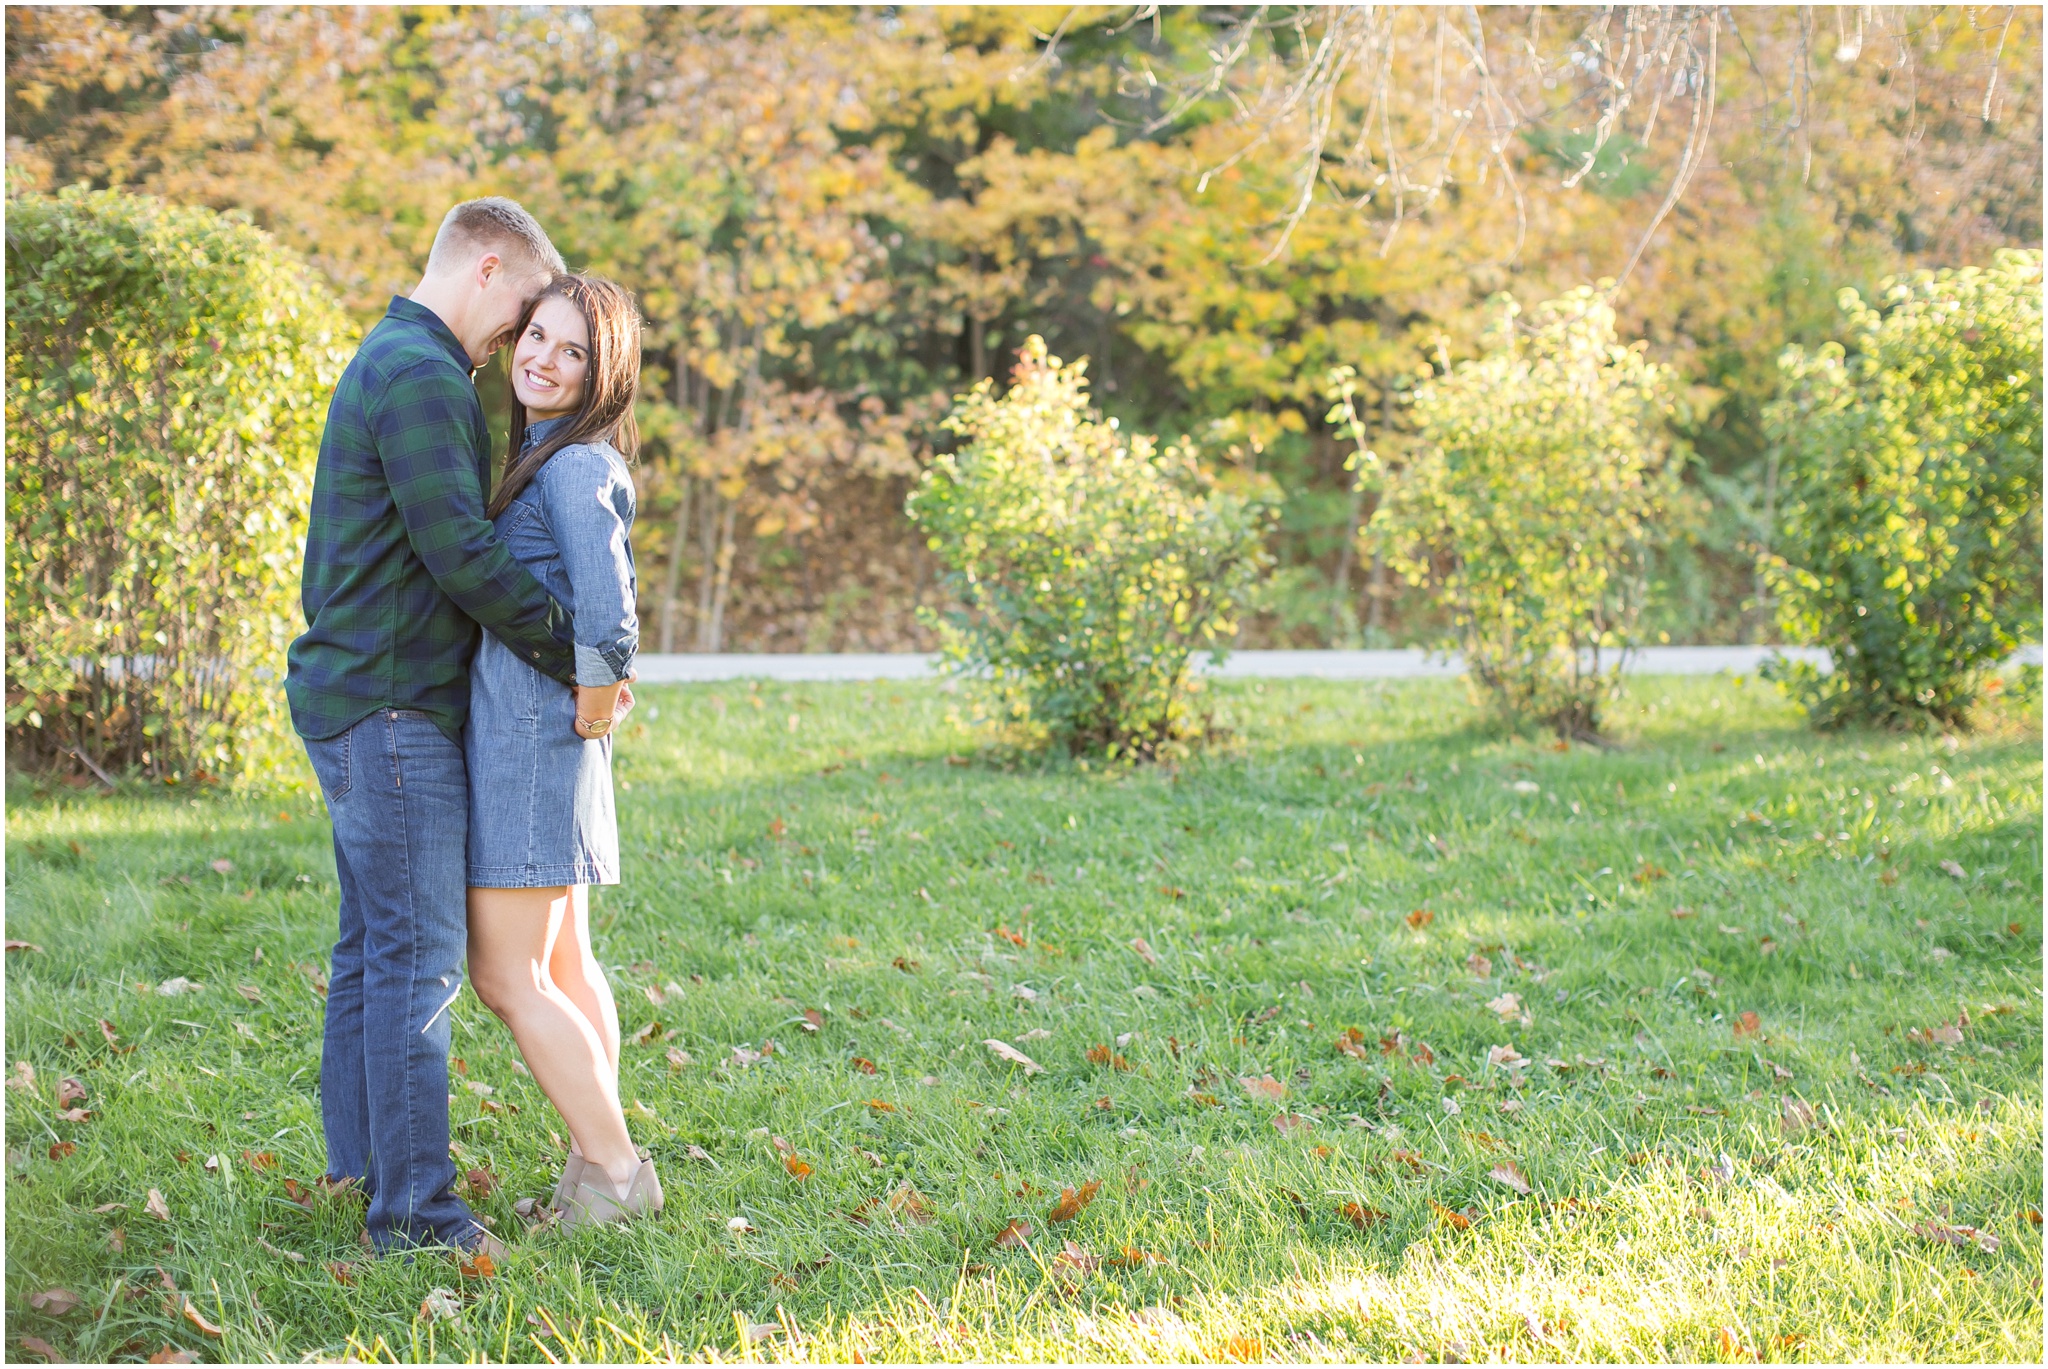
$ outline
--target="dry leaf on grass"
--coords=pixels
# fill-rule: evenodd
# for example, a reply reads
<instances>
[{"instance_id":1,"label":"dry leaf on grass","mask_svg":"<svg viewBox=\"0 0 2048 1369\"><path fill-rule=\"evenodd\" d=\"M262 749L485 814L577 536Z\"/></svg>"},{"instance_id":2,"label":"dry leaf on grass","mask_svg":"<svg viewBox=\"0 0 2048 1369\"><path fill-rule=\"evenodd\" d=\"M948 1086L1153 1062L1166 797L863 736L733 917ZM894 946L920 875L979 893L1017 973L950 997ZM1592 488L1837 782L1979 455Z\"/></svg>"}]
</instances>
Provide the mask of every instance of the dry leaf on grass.
<instances>
[{"instance_id":1,"label":"dry leaf on grass","mask_svg":"<svg viewBox=\"0 0 2048 1369\"><path fill-rule=\"evenodd\" d=\"M824 1023L824 1015L820 1009L811 1008L804 1010L800 1024L801 1029L809 1033L815 1033L821 1029Z\"/></svg>"},{"instance_id":2,"label":"dry leaf on grass","mask_svg":"<svg viewBox=\"0 0 2048 1369\"><path fill-rule=\"evenodd\" d=\"M1025 1246L1034 1232L1030 1222L1012 1218L992 1243L998 1248L1013 1249Z\"/></svg>"},{"instance_id":3,"label":"dry leaf on grass","mask_svg":"<svg viewBox=\"0 0 2048 1369\"><path fill-rule=\"evenodd\" d=\"M153 1364L183 1364L196 1363L200 1360L198 1352L190 1349L182 1349L166 1344L150 1356L146 1362Z\"/></svg>"},{"instance_id":4,"label":"dry leaf on grass","mask_svg":"<svg viewBox=\"0 0 2048 1369\"><path fill-rule=\"evenodd\" d=\"M1287 1091L1286 1086L1275 1079L1269 1072L1256 1080L1246 1076L1240 1076L1238 1080L1241 1087L1248 1096L1266 1101L1276 1102L1285 1098Z\"/></svg>"},{"instance_id":5,"label":"dry leaf on grass","mask_svg":"<svg viewBox=\"0 0 2048 1369\"><path fill-rule=\"evenodd\" d=\"M1313 1119L1303 1115L1283 1112L1271 1119L1271 1125L1283 1135L1289 1135L1313 1126Z\"/></svg>"},{"instance_id":6,"label":"dry leaf on grass","mask_svg":"<svg viewBox=\"0 0 2048 1369\"><path fill-rule=\"evenodd\" d=\"M67 1141L52 1144L48 1149L48 1155L51 1161L60 1161L67 1158L76 1152L77 1148L75 1143Z\"/></svg>"},{"instance_id":7,"label":"dry leaf on grass","mask_svg":"<svg viewBox=\"0 0 2048 1369\"><path fill-rule=\"evenodd\" d=\"M83 1300L72 1291L60 1287L31 1293L28 1300L31 1309L56 1317L61 1317L76 1309Z\"/></svg>"},{"instance_id":8,"label":"dry leaf on grass","mask_svg":"<svg viewBox=\"0 0 2048 1369\"><path fill-rule=\"evenodd\" d=\"M1043 1072L1043 1067L1022 1052L997 1038L988 1038L983 1041L984 1046L993 1054L1003 1060L1023 1068L1027 1076Z\"/></svg>"},{"instance_id":9,"label":"dry leaf on grass","mask_svg":"<svg viewBox=\"0 0 2048 1369\"><path fill-rule=\"evenodd\" d=\"M1073 1220L1095 1199L1100 1188L1100 1180L1088 1180L1077 1189L1063 1186L1060 1200L1048 1214L1049 1222L1061 1223Z\"/></svg>"},{"instance_id":10,"label":"dry leaf on grass","mask_svg":"<svg viewBox=\"0 0 2048 1369\"><path fill-rule=\"evenodd\" d=\"M68 1362L66 1357L46 1341L32 1335L22 1335L17 1342L18 1347L26 1353L37 1355L50 1362ZM18 943L8 942L8 950L18 949Z\"/></svg>"},{"instance_id":11,"label":"dry leaf on grass","mask_svg":"<svg viewBox=\"0 0 2048 1369\"><path fill-rule=\"evenodd\" d=\"M1525 1196L1531 1195L1532 1190L1526 1178L1513 1161L1505 1161L1488 1170L1488 1178Z\"/></svg>"},{"instance_id":12,"label":"dry leaf on grass","mask_svg":"<svg viewBox=\"0 0 2048 1369\"><path fill-rule=\"evenodd\" d=\"M659 1019L648 1022L633 1034L630 1039L633 1045L646 1045L658 1038L664 1029Z\"/></svg>"},{"instance_id":13,"label":"dry leaf on grass","mask_svg":"<svg viewBox=\"0 0 2048 1369\"><path fill-rule=\"evenodd\" d=\"M297 1252L283 1249L273 1245L265 1239L259 1236L257 1240L258 1246L268 1254L294 1264L303 1264L307 1262L305 1256Z\"/></svg>"},{"instance_id":14,"label":"dry leaf on grass","mask_svg":"<svg viewBox=\"0 0 2048 1369\"><path fill-rule=\"evenodd\" d=\"M1469 1230L1477 1211L1470 1209L1463 1211L1452 1209L1431 1198L1429 1205L1434 1214L1445 1224L1458 1231Z\"/></svg>"},{"instance_id":15,"label":"dry leaf on grass","mask_svg":"<svg viewBox=\"0 0 2048 1369\"><path fill-rule=\"evenodd\" d=\"M679 1047L670 1046L666 1052L667 1064L672 1071L680 1071L688 1068L694 1064L693 1056Z\"/></svg>"},{"instance_id":16,"label":"dry leaf on grass","mask_svg":"<svg viewBox=\"0 0 2048 1369\"><path fill-rule=\"evenodd\" d=\"M1362 1059L1369 1058L1369 1050L1364 1046L1365 1036L1360 1029L1354 1027L1348 1029L1334 1040L1334 1048L1338 1053Z\"/></svg>"},{"instance_id":17,"label":"dry leaf on grass","mask_svg":"<svg viewBox=\"0 0 2048 1369\"><path fill-rule=\"evenodd\" d=\"M1216 1349L1215 1358L1221 1362L1236 1363L1250 1363L1262 1361L1264 1357L1264 1347L1258 1339L1241 1336L1227 1337Z\"/></svg>"},{"instance_id":18,"label":"dry leaf on grass","mask_svg":"<svg viewBox=\"0 0 2048 1369\"><path fill-rule=\"evenodd\" d=\"M1390 1214L1355 1202L1347 1202L1338 1205L1339 1214L1349 1221L1358 1229L1362 1231L1371 1226L1388 1220Z\"/></svg>"},{"instance_id":19,"label":"dry leaf on grass","mask_svg":"<svg viewBox=\"0 0 2048 1369\"><path fill-rule=\"evenodd\" d=\"M208 1320L188 1295L182 1298L181 1313L184 1319L197 1330L209 1338L218 1339L223 1335L222 1329Z\"/></svg>"},{"instance_id":20,"label":"dry leaf on grass","mask_svg":"<svg viewBox=\"0 0 2048 1369\"><path fill-rule=\"evenodd\" d=\"M1468 956L1465 963L1468 971L1474 978L1485 979L1491 976L1492 964L1488 957L1482 954L1475 953Z\"/></svg>"},{"instance_id":21,"label":"dry leaf on grass","mask_svg":"<svg viewBox=\"0 0 2048 1369\"><path fill-rule=\"evenodd\" d=\"M865 1058L856 1056L851 1061L852 1066L859 1072L864 1074L873 1075L877 1073L878 1068L874 1062Z\"/></svg>"},{"instance_id":22,"label":"dry leaf on grass","mask_svg":"<svg viewBox=\"0 0 2048 1369\"><path fill-rule=\"evenodd\" d=\"M1160 962L1158 957L1144 937L1137 937L1130 944L1130 948L1150 966L1157 967Z\"/></svg>"},{"instance_id":23,"label":"dry leaf on grass","mask_svg":"<svg viewBox=\"0 0 2048 1369\"><path fill-rule=\"evenodd\" d=\"M67 1076L60 1080L57 1092L57 1103L61 1109L84 1103L88 1097L86 1089L79 1080Z\"/></svg>"},{"instance_id":24,"label":"dry leaf on grass","mask_svg":"<svg viewBox=\"0 0 2048 1369\"><path fill-rule=\"evenodd\" d=\"M921 1224L928 1224L936 1218L929 1205L921 1193L907 1182L891 1193L884 1206L891 1215L906 1215Z\"/></svg>"},{"instance_id":25,"label":"dry leaf on grass","mask_svg":"<svg viewBox=\"0 0 2048 1369\"><path fill-rule=\"evenodd\" d=\"M1413 929L1420 930L1428 926L1434 921L1435 915L1433 911L1422 909L1418 909L1407 915L1405 919L1407 925Z\"/></svg>"},{"instance_id":26,"label":"dry leaf on grass","mask_svg":"<svg viewBox=\"0 0 2048 1369\"><path fill-rule=\"evenodd\" d=\"M157 1188L149 1188L144 1209L147 1213L161 1221L169 1222L171 1215L163 1196Z\"/></svg>"},{"instance_id":27,"label":"dry leaf on grass","mask_svg":"<svg viewBox=\"0 0 2048 1369\"><path fill-rule=\"evenodd\" d=\"M1779 1128L1782 1136L1787 1139L1795 1138L1816 1125L1816 1114L1811 1105L1801 1100L1787 1097L1781 1101Z\"/></svg>"},{"instance_id":28,"label":"dry leaf on grass","mask_svg":"<svg viewBox=\"0 0 2048 1369\"><path fill-rule=\"evenodd\" d=\"M485 1280L495 1277L497 1271L494 1259L488 1252L480 1250L459 1256L457 1264L458 1272L463 1278Z\"/></svg>"},{"instance_id":29,"label":"dry leaf on grass","mask_svg":"<svg viewBox=\"0 0 2048 1369\"><path fill-rule=\"evenodd\" d=\"M1966 1225L1952 1225L1937 1221L1914 1223L1913 1231L1927 1240L1960 1248L1973 1246L1987 1253L1996 1253L2001 1245L2000 1239L1994 1234Z\"/></svg>"},{"instance_id":30,"label":"dry leaf on grass","mask_svg":"<svg viewBox=\"0 0 2048 1369\"><path fill-rule=\"evenodd\" d=\"M1944 859L1939 863L1941 870L1957 880L1967 880L1967 872L1960 864L1952 859Z\"/></svg>"},{"instance_id":31,"label":"dry leaf on grass","mask_svg":"<svg viewBox=\"0 0 2048 1369\"><path fill-rule=\"evenodd\" d=\"M1129 1062L1124 1056L1112 1052L1108 1046L1099 1044L1089 1048L1085 1053L1086 1062L1094 1065L1108 1067L1121 1071L1128 1071L1131 1067Z\"/></svg>"},{"instance_id":32,"label":"dry leaf on grass","mask_svg":"<svg viewBox=\"0 0 2048 1369\"><path fill-rule=\"evenodd\" d=\"M1069 1240L1063 1240L1061 1252L1055 1256L1052 1262L1055 1266L1065 1266L1082 1275L1092 1273L1100 1264L1099 1258Z\"/></svg>"},{"instance_id":33,"label":"dry leaf on grass","mask_svg":"<svg viewBox=\"0 0 2048 1369\"><path fill-rule=\"evenodd\" d=\"M1487 1002L1485 1006L1504 1020L1518 1016L1522 1010L1522 1001L1516 993L1505 993Z\"/></svg>"},{"instance_id":34,"label":"dry leaf on grass","mask_svg":"<svg viewBox=\"0 0 2048 1369\"><path fill-rule=\"evenodd\" d=\"M420 1306L419 1317L430 1320L457 1320L461 1314L461 1305L457 1295L453 1291L441 1288L430 1289Z\"/></svg>"},{"instance_id":35,"label":"dry leaf on grass","mask_svg":"<svg viewBox=\"0 0 2048 1369\"><path fill-rule=\"evenodd\" d=\"M1760 1017L1753 1011L1744 1011L1735 1018L1732 1025L1733 1036L1737 1039L1741 1039L1759 1034L1761 1026Z\"/></svg>"}]
</instances>

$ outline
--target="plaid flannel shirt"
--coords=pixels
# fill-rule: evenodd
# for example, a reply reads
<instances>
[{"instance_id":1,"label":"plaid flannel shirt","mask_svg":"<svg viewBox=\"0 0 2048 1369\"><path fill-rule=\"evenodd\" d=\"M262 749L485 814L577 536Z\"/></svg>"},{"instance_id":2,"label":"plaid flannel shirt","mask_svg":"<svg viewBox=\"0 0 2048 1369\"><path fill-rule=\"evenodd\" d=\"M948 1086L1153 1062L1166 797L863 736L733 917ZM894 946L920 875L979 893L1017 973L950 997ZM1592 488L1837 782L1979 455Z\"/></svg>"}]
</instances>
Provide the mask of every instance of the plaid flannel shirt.
<instances>
[{"instance_id":1,"label":"plaid flannel shirt","mask_svg":"<svg viewBox=\"0 0 2048 1369\"><path fill-rule=\"evenodd\" d=\"M347 367L330 404L316 468L301 594L309 629L290 646L286 688L296 731L310 739L332 738L381 708L418 709L459 742L468 713L470 667L482 625L539 670L567 684L575 680L571 618L498 539L484 511L489 474L489 434L465 350L443 321L426 307L397 296Z\"/></svg>"}]
</instances>

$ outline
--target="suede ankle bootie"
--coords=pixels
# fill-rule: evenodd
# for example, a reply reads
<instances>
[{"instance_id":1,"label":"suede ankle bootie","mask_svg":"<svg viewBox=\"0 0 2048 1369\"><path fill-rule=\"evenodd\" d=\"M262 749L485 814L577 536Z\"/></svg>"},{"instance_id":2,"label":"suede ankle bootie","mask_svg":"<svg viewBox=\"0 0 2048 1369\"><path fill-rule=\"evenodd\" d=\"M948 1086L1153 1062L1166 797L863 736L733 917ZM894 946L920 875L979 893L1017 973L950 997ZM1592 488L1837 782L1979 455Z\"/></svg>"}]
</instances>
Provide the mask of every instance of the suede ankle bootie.
<instances>
[{"instance_id":1,"label":"suede ankle bootie","mask_svg":"<svg viewBox=\"0 0 2048 1369\"><path fill-rule=\"evenodd\" d=\"M557 1214L566 1215L578 1181L585 1167L586 1162L580 1153L571 1149L550 1200L550 1204Z\"/></svg>"},{"instance_id":2,"label":"suede ankle bootie","mask_svg":"<svg viewBox=\"0 0 2048 1369\"><path fill-rule=\"evenodd\" d=\"M662 1211L665 1199L652 1159L643 1161L625 1186L616 1189L603 1168L586 1162L576 1182L563 1218L565 1228L608 1222L621 1222Z\"/></svg>"}]
</instances>

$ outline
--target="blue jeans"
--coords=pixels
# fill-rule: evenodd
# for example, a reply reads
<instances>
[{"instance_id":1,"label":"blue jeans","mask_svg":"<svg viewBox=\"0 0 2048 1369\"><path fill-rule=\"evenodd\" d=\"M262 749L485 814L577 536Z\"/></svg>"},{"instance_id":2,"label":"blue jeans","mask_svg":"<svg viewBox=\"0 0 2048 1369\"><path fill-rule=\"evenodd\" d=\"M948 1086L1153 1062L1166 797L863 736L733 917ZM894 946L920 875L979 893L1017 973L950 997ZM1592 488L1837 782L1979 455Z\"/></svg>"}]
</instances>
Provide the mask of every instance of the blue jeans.
<instances>
[{"instance_id":1,"label":"blue jeans","mask_svg":"<svg viewBox=\"0 0 2048 1369\"><path fill-rule=\"evenodd\" d=\"M421 712L381 709L334 738L305 742L330 812L340 890L339 931L329 978L320 1088L330 1180L354 1179L369 1195L368 1233L379 1250L417 1244L474 1245L480 1230L469 1208L453 1191L457 1171L449 1156L448 1067L452 1006L461 989L466 947L467 780L463 750Z\"/></svg>"}]
</instances>

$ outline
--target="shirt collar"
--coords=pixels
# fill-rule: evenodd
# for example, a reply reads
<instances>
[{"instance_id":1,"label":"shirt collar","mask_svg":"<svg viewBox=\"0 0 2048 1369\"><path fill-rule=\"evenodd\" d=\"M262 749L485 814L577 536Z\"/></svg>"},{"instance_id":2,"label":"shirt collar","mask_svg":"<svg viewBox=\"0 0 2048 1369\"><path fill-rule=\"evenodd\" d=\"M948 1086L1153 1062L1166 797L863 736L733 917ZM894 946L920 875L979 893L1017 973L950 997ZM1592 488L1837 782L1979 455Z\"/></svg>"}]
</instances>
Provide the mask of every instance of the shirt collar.
<instances>
[{"instance_id":1,"label":"shirt collar","mask_svg":"<svg viewBox=\"0 0 2048 1369\"><path fill-rule=\"evenodd\" d=\"M467 374L474 374L475 368L464 347L443 319L434 311L403 296L393 296L387 311L387 317L401 320L423 328L450 353L451 358Z\"/></svg>"},{"instance_id":2,"label":"shirt collar","mask_svg":"<svg viewBox=\"0 0 2048 1369\"><path fill-rule=\"evenodd\" d=\"M567 423L573 415L561 415L553 418L532 423L523 431L522 450L527 449L546 439L549 435Z\"/></svg>"}]
</instances>

